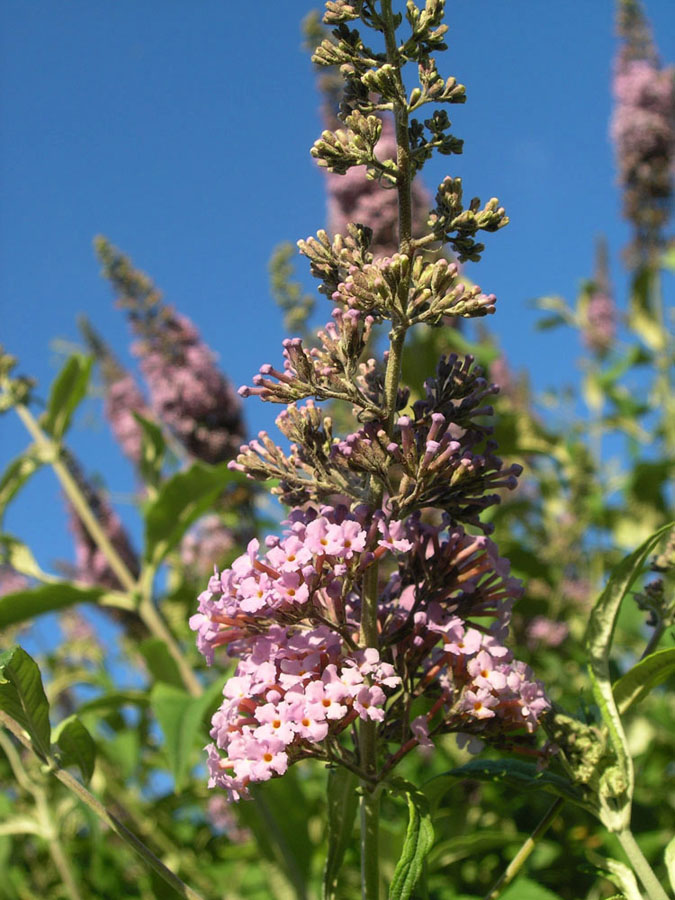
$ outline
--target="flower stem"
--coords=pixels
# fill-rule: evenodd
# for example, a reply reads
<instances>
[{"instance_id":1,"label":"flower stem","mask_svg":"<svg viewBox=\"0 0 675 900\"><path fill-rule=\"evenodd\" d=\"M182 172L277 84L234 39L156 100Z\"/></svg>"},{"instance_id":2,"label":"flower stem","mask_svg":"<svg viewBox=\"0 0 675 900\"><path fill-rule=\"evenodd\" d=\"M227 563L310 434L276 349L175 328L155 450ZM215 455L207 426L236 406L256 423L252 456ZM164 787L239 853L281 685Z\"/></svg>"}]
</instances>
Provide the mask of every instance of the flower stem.
<instances>
[{"instance_id":1,"label":"flower stem","mask_svg":"<svg viewBox=\"0 0 675 900\"><path fill-rule=\"evenodd\" d=\"M59 456L59 445L44 432L27 407L22 404L16 404L15 410L39 449L46 452L50 458L51 464L71 504L92 538L104 554L110 566L123 588L130 593L134 593L137 588L136 580L117 552L94 515L75 480Z\"/></svg>"},{"instance_id":2,"label":"flower stem","mask_svg":"<svg viewBox=\"0 0 675 900\"><path fill-rule=\"evenodd\" d=\"M515 856L484 898L484 900L496 900L513 881L520 871L522 867L534 850L538 842L557 816L565 803L564 798L557 798L531 834L522 845Z\"/></svg>"},{"instance_id":3,"label":"flower stem","mask_svg":"<svg viewBox=\"0 0 675 900\"><path fill-rule=\"evenodd\" d=\"M643 854L630 829L616 833L620 843L633 869L639 878L646 892L648 900L669 900L668 896L656 877L651 867Z\"/></svg>"}]
</instances>

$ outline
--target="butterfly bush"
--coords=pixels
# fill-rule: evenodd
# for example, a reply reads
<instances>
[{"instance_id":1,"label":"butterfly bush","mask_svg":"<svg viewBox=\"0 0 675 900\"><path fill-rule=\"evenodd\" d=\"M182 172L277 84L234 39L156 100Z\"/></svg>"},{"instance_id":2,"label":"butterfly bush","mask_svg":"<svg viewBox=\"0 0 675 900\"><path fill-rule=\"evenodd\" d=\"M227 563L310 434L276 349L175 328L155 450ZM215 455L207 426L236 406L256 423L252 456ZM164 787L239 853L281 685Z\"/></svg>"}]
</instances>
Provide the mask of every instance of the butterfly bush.
<instances>
[{"instance_id":1,"label":"butterfly bush","mask_svg":"<svg viewBox=\"0 0 675 900\"><path fill-rule=\"evenodd\" d=\"M154 416L166 425L179 444L194 458L213 464L231 459L243 438L245 431L240 402L230 382L217 366L215 355L202 339L196 327L188 318L162 302L161 294L146 275L134 268L128 259L102 237L96 240L97 252L122 307L126 309L132 329L137 338L131 350L139 358L141 371L147 384L150 398L149 406ZM123 434L129 423L128 415L122 412L125 400L132 402L129 412L142 410L135 405L140 401L128 380L120 379L111 385L108 394L108 410L116 433Z\"/></svg>"},{"instance_id":2,"label":"butterfly bush","mask_svg":"<svg viewBox=\"0 0 675 900\"><path fill-rule=\"evenodd\" d=\"M264 431L242 446L229 466L260 482L273 480L271 489L289 509L282 535L253 540L228 569L214 572L189 623L209 665L226 652L238 662L212 723L208 756L209 786L223 789L232 801L247 795L250 785L280 776L296 761L309 757L352 769L369 792L415 747L431 747L439 734L454 733L473 751L487 742L538 755L532 736L549 705L542 685L507 645L511 611L523 588L491 539L485 512L500 501L500 491L515 489L521 468L498 457L490 402L498 391L470 356L444 355L418 395L402 381L401 354L407 331L414 326L444 326L448 317L478 317L494 313L496 298L460 277L458 264L479 259L484 247L475 239L478 231L496 231L508 221L496 199L463 205L461 180L448 177L441 183L425 224L419 219L413 178L435 148L446 154L461 153L461 142L448 133L450 120L437 110L424 124L406 115L418 104L464 102L464 86L439 77L430 52L442 44L442 2L421 13L409 3L407 18L413 33L397 61L416 61L421 85L410 104L401 101L400 71L346 27L355 18L389 35L395 27L383 4L328 3L324 23L337 27L315 50L314 62L339 69L347 79L339 116L346 127L324 131L311 153L329 173L331 197L347 197L364 165L371 182L390 185L382 194L396 201L397 238L378 236L378 222L344 218L336 235L321 231L298 244L332 309L331 320L311 343L295 337L284 340L281 365L266 363L240 395L285 405L275 422L286 442L283 447ZM337 435L331 411L340 401L352 407L357 422L351 433ZM339 207L345 218L372 206L374 195L368 192ZM389 330L389 347L379 356L375 349L384 322ZM393 108L397 124L380 114Z\"/></svg>"},{"instance_id":3,"label":"butterfly bush","mask_svg":"<svg viewBox=\"0 0 675 900\"><path fill-rule=\"evenodd\" d=\"M610 129L616 152L619 180L624 190L624 215L635 227L634 251L640 259L661 245L660 233L669 216L673 187L673 164L675 160L675 68L660 65L647 22L637 0L623 0L620 10L619 31L623 40L615 65L613 88L615 102Z\"/></svg>"}]
</instances>

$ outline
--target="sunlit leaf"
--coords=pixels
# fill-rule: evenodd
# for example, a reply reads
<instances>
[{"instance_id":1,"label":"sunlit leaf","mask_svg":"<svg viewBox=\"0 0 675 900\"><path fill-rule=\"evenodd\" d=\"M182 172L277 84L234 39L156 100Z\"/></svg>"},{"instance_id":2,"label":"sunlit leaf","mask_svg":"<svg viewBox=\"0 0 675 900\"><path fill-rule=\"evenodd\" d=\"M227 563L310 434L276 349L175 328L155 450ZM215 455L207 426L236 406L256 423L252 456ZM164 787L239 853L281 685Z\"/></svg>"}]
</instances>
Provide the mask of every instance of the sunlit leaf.
<instances>
[{"instance_id":1,"label":"sunlit leaf","mask_svg":"<svg viewBox=\"0 0 675 900\"><path fill-rule=\"evenodd\" d=\"M0 708L17 722L28 734L37 753L44 758L48 756L50 749L49 705L43 687L40 672L36 662L20 647L16 646L0 654Z\"/></svg>"},{"instance_id":2,"label":"sunlit leaf","mask_svg":"<svg viewBox=\"0 0 675 900\"><path fill-rule=\"evenodd\" d=\"M62 767L77 766L80 770L84 782L88 783L92 776L94 769L96 757L96 745L90 734L77 715L71 715L56 726L52 734L53 742L59 749L59 762Z\"/></svg>"},{"instance_id":3,"label":"sunlit leaf","mask_svg":"<svg viewBox=\"0 0 675 900\"><path fill-rule=\"evenodd\" d=\"M154 566L159 565L166 555L176 546L192 523L208 509L216 497L231 483L242 480L240 474L227 469L227 463L211 466L196 462L188 470L176 474L162 484L155 499L150 503L145 512L146 527L145 538L145 559Z\"/></svg>"},{"instance_id":4,"label":"sunlit leaf","mask_svg":"<svg viewBox=\"0 0 675 900\"><path fill-rule=\"evenodd\" d=\"M642 701L650 692L654 688L662 683L675 672L675 648L668 648L653 653L641 660L624 675L613 684L614 699L620 714L626 712L631 706Z\"/></svg>"},{"instance_id":5,"label":"sunlit leaf","mask_svg":"<svg viewBox=\"0 0 675 900\"><path fill-rule=\"evenodd\" d=\"M595 698L609 732L609 738L615 754L616 766L612 772L603 773L600 790L601 816L603 823L612 831L620 831L628 827L633 786L633 766L624 731L614 698L609 669L609 659L616 620L622 601L640 574L646 559L662 538L673 527L672 523L661 528L617 566L592 610L585 644L589 660L589 670Z\"/></svg>"},{"instance_id":6,"label":"sunlit leaf","mask_svg":"<svg viewBox=\"0 0 675 900\"><path fill-rule=\"evenodd\" d=\"M402 852L396 866L389 890L389 900L409 900L415 887L423 872L425 858L433 846L434 833L428 801L425 795L412 785L397 780L396 784L400 786L400 790L405 793L408 805L409 819Z\"/></svg>"},{"instance_id":7,"label":"sunlit leaf","mask_svg":"<svg viewBox=\"0 0 675 900\"><path fill-rule=\"evenodd\" d=\"M203 718L216 699L222 692L222 684L215 682L200 697L194 697L184 691L164 682L157 682L151 693L151 704L165 738L164 746L174 780L176 793L181 791L196 749L203 746L204 734L201 727Z\"/></svg>"},{"instance_id":8,"label":"sunlit leaf","mask_svg":"<svg viewBox=\"0 0 675 900\"><path fill-rule=\"evenodd\" d=\"M81 587L68 582L59 581L41 585L37 587L0 596L0 628L28 621L45 613L64 609L79 603L90 603L115 606L119 608L132 609L130 600L124 595L99 587Z\"/></svg>"},{"instance_id":9,"label":"sunlit leaf","mask_svg":"<svg viewBox=\"0 0 675 900\"><path fill-rule=\"evenodd\" d=\"M1 519L9 503L29 479L45 463L35 454L33 447L29 449L13 460L5 470L0 478L0 519Z\"/></svg>"},{"instance_id":10,"label":"sunlit leaf","mask_svg":"<svg viewBox=\"0 0 675 900\"><path fill-rule=\"evenodd\" d=\"M44 430L53 437L56 441L60 441L67 430L73 415L77 407L86 395L94 357L74 353L66 362L52 384L45 412L41 418L40 423Z\"/></svg>"}]
</instances>

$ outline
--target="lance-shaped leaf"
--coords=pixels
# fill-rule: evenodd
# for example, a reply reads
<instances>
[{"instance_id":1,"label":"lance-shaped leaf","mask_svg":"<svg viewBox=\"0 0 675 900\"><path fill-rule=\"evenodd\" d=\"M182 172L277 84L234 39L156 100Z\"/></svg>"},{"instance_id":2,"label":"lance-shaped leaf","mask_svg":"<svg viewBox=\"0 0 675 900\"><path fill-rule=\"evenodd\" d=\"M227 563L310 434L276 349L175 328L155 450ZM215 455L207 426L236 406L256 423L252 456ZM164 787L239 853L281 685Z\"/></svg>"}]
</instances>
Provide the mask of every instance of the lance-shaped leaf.
<instances>
[{"instance_id":1,"label":"lance-shaped leaf","mask_svg":"<svg viewBox=\"0 0 675 900\"><path fill-rule=\"evenodd\" d=\"M620 715L624 713L633 705L640 702L656 687L661 684L675 672L675 648L669 648L653 653L641 660L624 675L614 683L613 688L614 699Z\"/></svg>"},{"instance_id":2,"label":"lance-shaped leaf","mask_svg":"<svg viewBox=\"0 0 675 900\"><path fill-rule=\"evenodd\" d=\"M624 900L643 900L643 895L638 886L636 878L631 869L623 863L610 858L602 859L602 864L594 866L595 871L597 875L605 878L621 890L623 895Z\"/></svg>"},{"instance_id":3,"label":"lance-shaped leaf","mask_svg":"<svg viewBox=\"0 0 675 900\"><path fill-rule=\"evenodd\" d=\"M0 628L31 620L35 617L45 613L64 609L79 603L91 603L133 610L133 604L126 595L98 587L82 587L66 582L61 581L42 585L35 588L14 592L0 597Z\"/></svg>"},{"instance_id":4,"label":"lance-shaped leaf","mask_svg":"<svg viewBox=\"0 0 675 900\"><path fill-rule=\"evenodd\" d=\"M589 669L594 695L609 733L609 737L615 756L615 763L602 774L600 787L600 818L610 831L622 831L629 826L634 777L633 766L620 716L614 698L609 669L609 658L617 616L622 601L641 572L646 559L660 541L674 526L671 522L651 536L636 550L622 561L612 574L605 588L596 602L592 611L586 638L586 647L589 660Z\"/></svg>"},{"instance_id":5,"label":"lance-shaped leaf","mask_svg":"<svg viewBox=\"0 0 675 900\"><path fill-rule=\"evenodd\" d=\"M0 534L0 547L2 551L2 556L5 562L18 572L24 575L36 578L42 581L47 581L51 580L51 576L42 571L28 546L19 540L8 534Z\"/></svg>"},{"instance_id":6,"label":"lance-shaped leaf","mask_svg":"<svg viewBox=\"0 0 675 900\"><path fill-rule=\"evenodd\" d=\"M76 715L71 715L56 726L53 733L53 742L57 745L59 752L59 763L62 767L75 766L79 768L85 783L89 782L93 773L96 759L96 745L88 730Z\"/></svg>"},{"instance_id":7,"label":"lance-shaped leaf","mask_svg":"<svg viewBox=\"0 0 675 900\"><path fill-rule=\"evenodd\" d=\"M16 646L0 654L0 709L9 715L28 733L35 751L44 759L48 756L50 749L49 705L42 684L40 672L36 662L20 647Z\"/></svg>"},{"instance_id":8,"label":"lance-shaped leaf","mask_svg":"<svg viewBox=\"0 0 675 900\"><path fill-rule=\"evenodd\" d=\"M0 478L0 519L1 519L9 503L28 480L45 462L35 453L33 447L29 449L13 460L5 470Z\"/></svg>"},{"instance_id":9,"label":"lance-shaped leaf","mask_svg":"<svg viewBox=\"0 0 675 900\"><path fill-rule=\"evenodd\" d=\"M428 801L425 795L412 785L397 779L395 784L406 796L409 814L409 821L401 856L396 866L390 887L389 900L409 900L415 886L423 872L424 861L433 845L434 833Z\"/></svg>"},{"instance_id":10,"label":"lance-shaped leaf","mask_svg":"<svg viewBox=\"0 0 675 900\"><path fill-rule=\"evenodd\" d=\"M204 736L201 726L203 718L222 692L222 684L216 681L199 697L193 697L186 692L163 682L157 682L151 693L151 704L165 738L165 748L171 771L174 777L176 793L182 789L195 749L203 744Z\"/></svg>"},{"instance_id":11,"label":"lance-shaped leaf","mask_svg":"<svg viewBox=\"0 0 675 900\"><path fill-rule=\"evenodd\" d=\"M181 689L184 684L176 661L170 653L166 642L159 638L151 637L142 641L138 647L151 674L155 681L165 683Z\"/></svg>"},{"instance_id":12,"label":"lance-shaped leaf","mask_svg":"<svg viewBox=\"0 0 675 900\"><path fill-rule=\"evenodd\" d=\"M424 786L424 794L437 802L448 789L459 780L468 779L487 782L496 782L508 785L518 791L536 790L543 791L570 801L585 808L589 808L584 802L583 796L572 782L565 778L545 770L538 770L535 764L513 759L495 760L486 760L476 759L441 775L437 776Z\"/></svg>"},{"instance_id":13,"label":"lance-shaped leaf","mask_svg":"<svg viewBox=\"0 0 675 900\"><path fill-rule=\"evenodd\" d=\"M192 523L208 509L213 501L229 484L243 479L239 474L228 470L227 463L211 466L196 462L188 469L173 476L162 485L155 499L150 503L145 512L146 525L145 534L145 559L153 566L158 566L169 552L176 546Z\"/></svg>"},{"instance_id":14,"label":"lance-shaped leaf","mask_svg":"<svg viewBox=\"0 0 675 900\"><path fill-rule=\"evenodd\" d=\"M154 422L133 411L132 413L142 430L142 441L140 465L141 473L145 481L152 485L156 486L160 478L166 452L166 443L161 428Z\"/></svg>"},{"instance_id":15,"label":"lance-shaped leaf","mask_svg":"<svg viewBox=\"0 0 675 900\"><path fill-rule=\"evenodd\" d=\"M327 791L327 839L328 847L323 879L323 900L338 900L337 888L339 875L344 856L352 836L359 799L357 791L358 779L353 773L343 768L333 768L329 771Z\"/></svg>"},{"instance_id":16,"label":"lance-shaped leaf","mask_svg":"<svg viewBox=\"0 0 675 900\"><path fill-rule=\"evenodd\" d=\"M85 356L81 354L75 354L68 359L52 384L46 410L41 419L42 428L57 441L61 440L68 428L76 408L85 397L89 381L93 361L93 357Z\"/></svg>"},{"instance_id":17,"label":"lance-shaped leaf","mask_svg":"<svg viewBox=\"0 0 675 900\"><path fill-rule=\"evenodd\" d=\"M664 854L666 867L670 883L673 893L675 893L675 837L673 837L667 846Z\"/></svg>"}]
</instances>

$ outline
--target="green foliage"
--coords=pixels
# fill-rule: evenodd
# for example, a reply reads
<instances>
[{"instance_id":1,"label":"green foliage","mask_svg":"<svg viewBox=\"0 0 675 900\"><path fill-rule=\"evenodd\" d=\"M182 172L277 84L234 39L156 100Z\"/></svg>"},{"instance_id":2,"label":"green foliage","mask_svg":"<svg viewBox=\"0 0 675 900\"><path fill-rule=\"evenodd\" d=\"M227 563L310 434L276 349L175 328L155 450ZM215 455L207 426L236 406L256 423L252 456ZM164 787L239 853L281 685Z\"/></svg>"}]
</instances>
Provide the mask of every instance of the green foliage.
<instances>
[{"instance_id":1,"label":"green foliage","mask_svg":"<svg viewBox=\"0 0 675 900\"><path fill-rule=\"evenodd\" d=\"M339 900L338 881L347 848L351 840L359 801L357 792L358 778L347 769L334 767L328 772L327 797L327 851L323 877L323 887L322 896L323 900Z\"/></svg>"},{"instance_id":2,"label":"green foliage","mask_svg":"<svg viewBox=\"0 0 675 900\"><path fill-rule=\"evenodd\" d=\"M397 778L393 785L396 792L404 794L407 800L409 820L402 851L394 872L389 889L389 900L409 900L417 883L423 875L425 860L434 843L434 833L428 801L425 795L413 785Z\"/></svg>"},{"instance_id":3,"label":"green foliage","mask_svg":"<svg viewBox=\"0 0 675 900\"><path fill-rule=\"evenodd\" d=\"M68 429L75 411L86 395L94 359L80 354L75 354L68 359L52 385L44 414L41 418L40 423L45 432L51 436L55 441L60 442Z\"/></svg>"},{"instance_id":4,"label":"green foliage","mask_svg":"<svg viewBox=\"0 0 675 900\"><path fill-rule=\"evenodd\" d=\"M227 463L211 466L196 462L190 468L174 475L162 483L154 500L150 502L145 512L145 559L155 569L176 546L190 526L209 509L218 495L230 484L242 481L241 476L228 470Z\"/></svg>"},{"instance_id":5,"label":"green foliage","mask_svg":"<svg viewBox=\"0 0 675 900\"><path fill-rule=\"evenodd\" d=\"M96 757L96 745L88 731L79 718L75 715L71 715L54 728L52 738L59 751L59 762L62 767L77 766L81 773L83 779L87 784L93 775Z\"/></svg>"},{"instance_id":6,"label":"green foliage","mask_svg":"<svg viewBox=\"0 0 675 900\"><path fill-rule=\"evenodd\" d=\"M0 710L6 713L27 731L36 752L44 758L48 757L51 742L50 738L49 705L43 687L39 668L32 658L20 647L17 646L0 654Z\"/></svg>"}]
</instances>

